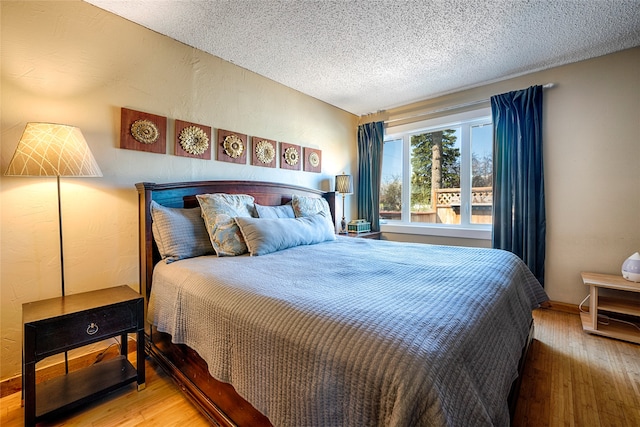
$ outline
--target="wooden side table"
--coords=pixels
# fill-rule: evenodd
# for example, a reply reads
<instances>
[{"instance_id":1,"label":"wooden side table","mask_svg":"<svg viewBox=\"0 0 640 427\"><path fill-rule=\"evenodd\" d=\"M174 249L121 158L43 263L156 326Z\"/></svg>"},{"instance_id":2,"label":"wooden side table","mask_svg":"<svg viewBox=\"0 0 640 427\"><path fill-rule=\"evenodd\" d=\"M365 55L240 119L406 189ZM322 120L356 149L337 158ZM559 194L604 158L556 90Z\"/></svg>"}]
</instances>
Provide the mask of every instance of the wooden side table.
<instances>
[{"instance_id":1,"label":"wooden side table","mask_svg":"<svg viewBox=\"0 0 640 427\"><path fill-rule=\"evenodd\" d=\"M142 296L125 285L116 287L44 300L23 304L23 392L26 426L31 426L47 416L58 415L104 395L122 386L137 381L138 390L144 389L145 379L144 326L144 302ZM52 379L36 385L35 364L43 358L116 336L121 336L121 356ZM135 368L127 359L127 333L137 333L137 359Z\"/></svg>"},{"instance_id":2,"label":"wooden side table","mask_svg":"<svg viewBox=\"0 0 640 427\"><path fill-rule=\"evenodd\" d=\"M349 237L360 238L364 238L371 239L380 240L381 236L381 232L371 231L369 232L362 232L360 233L350 232L346 234L340 234L340 235Z\"/></svg>"},{"instance_id":3,"label":"wooden side table","mask_svg":"<svg viewBox=\"0 0 640 427\"><path fill-rule=\"evenodd\" d=\"M640 304L636 301L625 298L625 293L633 292L640 293L640 283L625 280L622 276L585 272L580 273L585 284L590 286L590 293L589 312L580 314L583 328L586 332L623 340L640 344L640 331L631 325L615 321L615 317L606 325L598 323L598 312L603 311L611 313L638 317L637 322L640 322ZM599 296L599 288L611 289L617 291L615 296Z\"/></svg>"}]
</instances>

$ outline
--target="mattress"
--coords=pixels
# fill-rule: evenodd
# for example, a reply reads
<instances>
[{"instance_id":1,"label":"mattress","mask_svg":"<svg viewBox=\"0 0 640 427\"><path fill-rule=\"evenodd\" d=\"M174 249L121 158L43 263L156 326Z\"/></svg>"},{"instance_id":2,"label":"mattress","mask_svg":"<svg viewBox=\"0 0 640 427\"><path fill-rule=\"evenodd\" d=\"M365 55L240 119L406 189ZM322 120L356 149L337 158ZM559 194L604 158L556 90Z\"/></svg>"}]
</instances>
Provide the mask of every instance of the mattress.
<instances>
[{"instance_id":1,"label":"mattress","mask_svg":"<svg viewBox=\"0 0 640 427\"><path fill-rule=\"evenodd\" d=\"M509 252L490 249L438 246L341 237L334 241L296 247L263 256L216 257L203 256L155 266L148 318L161 331L171 334L173 342L190 346L207 362L210 374L217 379L232 384L236 391L278 426L509 426L507 399L529 328L532 309L548 297L523 262Z\"/></svg>"}]
</instances>

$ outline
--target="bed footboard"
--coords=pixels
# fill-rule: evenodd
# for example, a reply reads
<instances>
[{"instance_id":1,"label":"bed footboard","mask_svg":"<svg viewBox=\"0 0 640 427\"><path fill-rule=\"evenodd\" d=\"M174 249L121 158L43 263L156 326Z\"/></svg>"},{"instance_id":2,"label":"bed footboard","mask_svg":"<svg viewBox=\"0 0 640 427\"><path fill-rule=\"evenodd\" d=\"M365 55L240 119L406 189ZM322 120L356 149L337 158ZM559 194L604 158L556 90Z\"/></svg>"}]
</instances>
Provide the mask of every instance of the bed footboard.
<instances>
[{"instance_id":1,"label":"bed footboard","mask_svg":"<svg viewBox=\"0 0 640 427\"><path fill-rule=\"evenodd\" d=\"M269 420L238 394L231 385L216 380L209 375L206 362L192 349L185 345L171 343L171 336L157 331L155 327L151 327L152 335L147 337L146 344L146 351L172 379L197 408L207 417L212 424L224 427L245 426L272 426Z\"/></svg>"},{"instance_id":2,"label":"bed footboard","mask_svg":"<svg viewBox=\"0 0 640 427\"><path fill-rule=\"evenodd\" d=\"M159 332L152 326L152 335L147 337L146 348L149 355L158 363L199 410L215 425L224 427L247 426L272 426L268 418L255 409L246 400L239 396L231 385L216 380L209 375L206 362L192 349L185 345L171 343L171 338L168 334ZM534 324L532 319L530 326L529 333L518 364L518 377L512 385L508 400L509 410L512 421L515 414L523 374L525 365L534 335ZM211 399L215 396L216 402Z\"/></svg>"}]
</instances>

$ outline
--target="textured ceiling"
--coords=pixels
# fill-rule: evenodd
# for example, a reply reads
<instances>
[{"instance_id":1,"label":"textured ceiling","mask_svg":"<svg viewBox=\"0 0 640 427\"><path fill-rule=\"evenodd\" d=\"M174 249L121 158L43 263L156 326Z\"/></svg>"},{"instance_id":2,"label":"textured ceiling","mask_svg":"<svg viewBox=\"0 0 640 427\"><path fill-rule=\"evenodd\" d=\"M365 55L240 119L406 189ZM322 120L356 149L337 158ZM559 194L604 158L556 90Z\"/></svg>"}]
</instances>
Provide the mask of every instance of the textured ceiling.
<instances>
[{"instance_id":1,"label":"textured ceiling","mask_svg":"<svg viewBox=\"0 0 640 427\"><path fill-rule=\"evenodd\" d=\"M640 45L640 0L467 0L377 1L189 0L84 0L90 3L179 41L207 52L352 113L362 115L535 71L594 57Z\"/></svg>"}]
</instances>

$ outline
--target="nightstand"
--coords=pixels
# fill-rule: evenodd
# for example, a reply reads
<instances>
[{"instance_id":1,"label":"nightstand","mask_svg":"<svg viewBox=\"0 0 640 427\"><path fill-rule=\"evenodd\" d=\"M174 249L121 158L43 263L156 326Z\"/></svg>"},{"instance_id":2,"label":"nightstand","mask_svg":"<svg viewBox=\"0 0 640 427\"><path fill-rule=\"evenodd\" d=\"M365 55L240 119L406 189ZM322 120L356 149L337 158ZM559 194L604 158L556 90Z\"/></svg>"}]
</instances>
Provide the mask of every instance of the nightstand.
<instances>
[{"instance_id":1,"label":"nightstand","mask_svg":"<svg viewBox=\"0 0 640 427\"><path fill-rule=\"evenodd\" d=\"M640 344L640 333L637 328L623 322L617 322L614 317L606 324L598 323L598 315L600 311L621 315L631 316L640 322L640 307L636 301L626 297L631 292L640 294L640 283L625 280L622 276L587 272L581 272L583 283L590 286L589 312L580 312L583 330L592 334L596 334ZM599 288L611 289L616 294L604 297L599 295Z\"/></svg>"},{"instance_id":2,"label":"nightstand","mask_svg":"<svg viewBox=\"0 0 640 427\"><path fill-rule=\"evenodd\" d=\"M126 285L117 287L44 300L23 304L23 393L25 412L25 425L30 427L47 416L58 415L104 395L122 386L137 381L138 390L144 389L145 378L144 327L144 304L142 296ZM49 380L36 385L35 370L36 363L47 357L116 336L121 336L121 349L119 357L92 365ZM137 368L127 360L127 333L137 333Z\"/></svg>"},{"instance_id":3,"label":"nightstand","mask_svg":"<svg viewBox=\"0 0 640 427\"><path fill-rule=\"evenodd\" d=\"M351 232L347 234L341 234L339 235L350 237L371 239L380 240L381 236L381 232L369 231L371 232L365 232L357 233Z\"/></svg>"}]
</instances>

